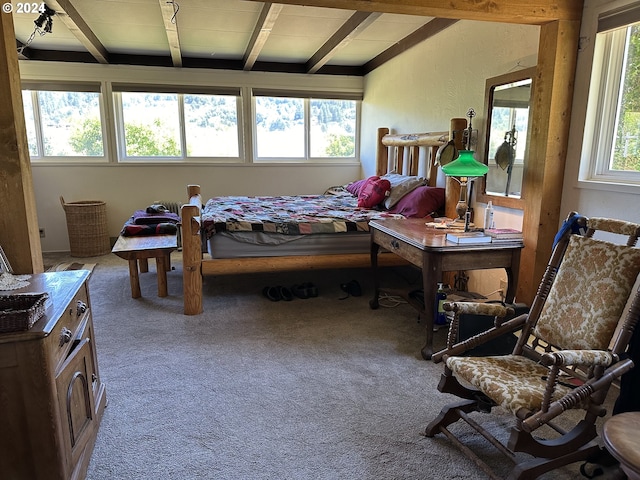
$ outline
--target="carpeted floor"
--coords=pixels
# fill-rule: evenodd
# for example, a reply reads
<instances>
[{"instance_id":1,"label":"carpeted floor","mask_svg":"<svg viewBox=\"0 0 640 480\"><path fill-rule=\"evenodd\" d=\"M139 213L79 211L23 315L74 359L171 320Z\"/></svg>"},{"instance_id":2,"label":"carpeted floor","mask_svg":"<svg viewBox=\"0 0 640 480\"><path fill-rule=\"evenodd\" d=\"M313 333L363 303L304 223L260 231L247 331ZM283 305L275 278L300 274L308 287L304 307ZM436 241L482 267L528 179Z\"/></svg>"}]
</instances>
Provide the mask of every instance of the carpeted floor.
<instances>
[{"instance_id":1,"label":"carpeted floor","mask_svg":"<svg viewBox=\"0 0 640 480\"><path fill-rule=\"evenodd\" d=\"M182 315L180 256L171 258L176 269L168 273L169 297L159 299L154 269L141 275L142 299L131 299L127 262L112 255L86 260L96 264L89 284L101 377L107 388L108 403L89 468L88 480L244 479L481 479L487 477L442 436L427 438L422 435L425 426L451 398L435 390L443 367L421 359L420 352L424 342L424 327L408 304L372 310L367 305L373 290L367 270L319 271L206 278L203 315L189 316ZM317 298L274 303L261 296L264 285L289 285L312 281L320 290ZM388 287L416 288L419 276L412 270L386 270L384 283ZM504 472L508 470L499 454L475 436L466 437L473 449ZM577 463L542 478L559 480L580 478ZM345 298L340 284L356 279L362 284L363 296ZM506 415L491 424L496 432L511 422ZM445 331L436 333L436 343L443 345ZM454 431L465 432L463 427L453 426ZM486 415L473 414L484 421Z\"/></svg>"},{"instance_id":2,"label":"carpeted floor","mask_svg":"<svg viewBox=\"0 0 640 480\"><path fill-rule=\"evenodd\" d=\"M65 271L78 270L82 269L92 271L95 266L95 263L70 262L65 262L61 263L58 263L54 265L45 266L45 272L56 272Z\"/></svg>"}]
</instances>

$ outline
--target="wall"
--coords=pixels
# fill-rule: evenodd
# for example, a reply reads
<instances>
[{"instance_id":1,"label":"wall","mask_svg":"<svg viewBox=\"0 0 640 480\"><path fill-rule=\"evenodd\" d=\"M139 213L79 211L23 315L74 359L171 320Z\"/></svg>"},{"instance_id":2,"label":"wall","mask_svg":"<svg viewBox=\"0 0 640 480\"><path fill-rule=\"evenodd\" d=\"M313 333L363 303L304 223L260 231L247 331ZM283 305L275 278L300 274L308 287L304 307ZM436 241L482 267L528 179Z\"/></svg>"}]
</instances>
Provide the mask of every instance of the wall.
<instances>
[{"instance_id":1,"label":"wall","mask_svg":"<svg viewBox=\"0 0 640 480\"><path fill-rule=\"evenodd\" d=\"M459 21L451 27L392 60L365 77L365 94L362 112L362 139L361 156L365 175L371 175L375 167L376 127L386 126L396 133L413 133L435 131L449 131L450 118L465 117L469 108L473 108L477 115L473 120L473 126L483 134L486 114L484 110L485 80L518 69L536 66L539 32L539 27L469 21ZM469 286L470 290L486 294L498 289L500 278L505 276L503 270L491 270L479 274L471 272ZM498 227L522 228L522 211L495 207L495 222ZM482 219L484 204L474 204L476 215Z\"/></svg>"},{"instance_id":2,"label":"wall","mask_svg":"<svg viewBox=\"0 0 640 480\"><path fill-rule=\"evenodd\" d=\"M106 201L110 235L115 236L133 209L143 207L155 200L182 200L188 183L202 184L204 196L235 194L278 194L321 193L327 186L341 184L372 174L375 163L376 129L382 125L400 133L448 130L451 117L464 117L470 107L475 109L474 125L482 132L485 119L483 110L485 79L536 64L539 27L467 21L459 21L451 27L378 68L365 77L362 111L361 148L362 170L357 164L321 165L197 165L189 164L167 165L50 165L34 164L33 172L39 221L47 236L42 239L43 251L68 251L65 216L59 200L61 195L68 201L96 199ZM273 74L262 74L255 72L210 72L199 70L158 69L146 67L128 67L20 62L22 78L77 79L115 77L131 82L162 79L165 83L209 83L224 84L262 83L262 85L344 87L356 90L363 87L361 78ZM521 227L522 212L496 207L496 222L500 227ZM481 216L484 205L476 205L476 212ZM475 291L488 291L485 287Z\"/></svg>"},{"instance_id":3,"label":"wall","mask_svg":"<svg viewBox=\"0 0 640 480\"><path fill-rule=\"evenodd\" d=\"M581 29L581 46L578 56L569 141L562 196L561 211L564 216L573 210L587 216L600 216L617 218L640 223L640 208L637 207L640 193L640 187L618 187L578 184L578 177L588 97L598 15L602 12L616 9L636 2L628 1L614 1L592 0L585 4Z\"/></svg>"},{"instance_id":4,"label":"wall","mask_svg":"<svg viewBox=\"0 0 640 480\"><path fill-rule=\"evenodd\" d=\"M356 162L323 164L319 163L295 164L288 163L232 164L173 163L119 164L111 157L110 163L94 164L81 163L61 164L32 163L33 178L39 225L46 232L41 244L44 252L68 251L69 247L65 214L60 202L60 195L67 202L90 200L106 201L109 236L115 237L135 209L144 208L155 201L185 201L187 184L201 184L204 198L219 195L275 195L321 193L331 186L345 184L361 177L361 166ZM284 88L336 90L362 93L363 78L319 75L296 75L256 72L233 72L129 66L85 65L31 61L20 63L21 79L26 80L34 79L67 81L80 80L175 84L237 86L275 86Z\"/></svg>"}]
</instances>

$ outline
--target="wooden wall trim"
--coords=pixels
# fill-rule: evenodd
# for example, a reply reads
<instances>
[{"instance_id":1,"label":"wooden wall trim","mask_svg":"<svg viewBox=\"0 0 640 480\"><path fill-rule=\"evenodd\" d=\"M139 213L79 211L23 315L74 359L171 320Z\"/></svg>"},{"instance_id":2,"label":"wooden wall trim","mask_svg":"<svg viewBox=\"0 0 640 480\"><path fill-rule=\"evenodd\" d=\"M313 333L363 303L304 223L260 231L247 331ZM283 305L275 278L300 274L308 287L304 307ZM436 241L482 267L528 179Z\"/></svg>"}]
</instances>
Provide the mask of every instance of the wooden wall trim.
<instances>
[{"instance_id":1,"label":"wooden wall trim","mask_svg":"<svg viewBox=\"0 0 640 480\"><path fill-rule=\"evenodd\" d=\"M560 208L568 140L580 26L580 22L558 21L544 25L541 29L535 87L532 93L532 117L530 149L524 175L524 206L523 231L525 247L522 253L517 300L531 304L551 254L553 241L563 215Z\"/></svg>"},{"instance_id":2,"label":"wooden wall trim","mask_svg":"<svg viewBox=\"0 0 640 480\"><path fill-rule=\"evenodd\" d=\"M439 0L282 0L277 3L286 4L333 8L352 10L429 16L439 18L498 22L519 24L542 25L548 22L558 20L580 21L583 8L583 0L537 0L533 3L529 0L508 0L489 2L480 2L473 0L450 0L446 2Z\"/></svg>"},{"instance_id":3,"label":"wooden wall trim","mask_svg":"<svg viewBox=\"0 0 640 480\"><path fill-rule=\"evenodd\" d=\"M32 182L31 166L23 110L20 75L12 16L0 13L0 91L0 165L0 243L15 273L38 273L43 271L43 264L34 192Z\"/></svg>"}]
</instances>

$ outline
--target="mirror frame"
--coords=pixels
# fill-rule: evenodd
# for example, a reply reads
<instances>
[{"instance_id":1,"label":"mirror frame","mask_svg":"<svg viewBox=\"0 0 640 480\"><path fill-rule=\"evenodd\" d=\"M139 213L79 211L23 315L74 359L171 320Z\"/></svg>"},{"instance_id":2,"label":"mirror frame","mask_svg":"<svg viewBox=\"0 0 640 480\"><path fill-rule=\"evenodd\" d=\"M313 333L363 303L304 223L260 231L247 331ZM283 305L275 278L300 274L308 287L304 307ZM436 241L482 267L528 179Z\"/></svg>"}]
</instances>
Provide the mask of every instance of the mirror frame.
<instances>
[{"instance_id":1,"label":"mirror frame","mask_svg":"<svg viewBox=\"0 0 640 480\"><path fill-rule=\"evenodd\" d=\"M482 152L481 157L479 160L488 165L489 161L488 156L490 125L492 116L491 111L495 87L527 79L531 79L531 100L533 97L533 91L535 87L535 81L536 67L527 68L487 79L485 89L485 106L484 110L485 118L485 133L482 137L482 143L479 147L478 152ZM491 194L486 194L486 185L485 176L477 180L477 187L476 201L484 203L491 201L494 206L499 206L517 209L524 210L524 197L526 193L524 190L525 178L527 171L528 155L531 137L531 126L533 106L530 103L526 143L526 147L524 157L523 183L520 198L511 197Z\"/></svg>"}]
</instances>

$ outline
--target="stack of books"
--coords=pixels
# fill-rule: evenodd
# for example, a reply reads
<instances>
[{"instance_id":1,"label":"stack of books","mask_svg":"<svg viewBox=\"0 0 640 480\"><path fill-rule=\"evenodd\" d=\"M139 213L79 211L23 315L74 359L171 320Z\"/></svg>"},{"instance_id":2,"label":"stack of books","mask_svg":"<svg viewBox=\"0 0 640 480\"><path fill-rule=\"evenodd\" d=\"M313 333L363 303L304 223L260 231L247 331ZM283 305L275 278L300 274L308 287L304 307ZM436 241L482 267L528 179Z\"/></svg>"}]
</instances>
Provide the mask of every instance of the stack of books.
<instances>
[{"instance_id":1,"label":"stack of books","mask_svg":"<svg viewBox=\"0 0 640 480\"><path fill-rule=\"evenodd\" d=\"M493 228L491 229L485 229L484 234L492 238L492 242L496 243L499 242L506 242L523 241L523 235L521 231L515 229L507 228Z\"/></svg>"},{"instance_id":2,"label":"stack of books","mask_svg":"<svg viewBox=\"0 0 640 480\"><path fill-rule=\"evenodd\" d=\"M481 231L473 231L467 232L462 231L458 232L452 232L446 234L446 240L459 244L473 244L492 243L492 237L486 234Z\"/></svg>"}]
</instances>

